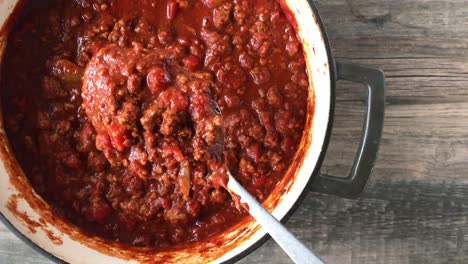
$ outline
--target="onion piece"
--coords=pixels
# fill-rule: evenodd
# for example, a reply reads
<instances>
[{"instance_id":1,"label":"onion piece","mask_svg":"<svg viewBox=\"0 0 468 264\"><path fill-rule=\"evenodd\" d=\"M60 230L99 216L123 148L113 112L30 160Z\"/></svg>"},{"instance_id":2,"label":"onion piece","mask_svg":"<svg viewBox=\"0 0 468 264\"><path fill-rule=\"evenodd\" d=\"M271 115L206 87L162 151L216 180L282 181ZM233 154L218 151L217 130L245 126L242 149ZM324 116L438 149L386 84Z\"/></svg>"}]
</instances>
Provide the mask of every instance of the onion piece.
<instances>
[{"instance_id":1,"label":"onion piece","mask_svg":"<svg viewBox=\"0 0 468 264\"><path fill-rule=\"evenodd\" d=\"M190 165L189 161L185 160L180 163L180 167L177 181L180 192L183 194L186 199L189 198L190 191L191 187L190 170Z\"/></svg>"}]
</instances>

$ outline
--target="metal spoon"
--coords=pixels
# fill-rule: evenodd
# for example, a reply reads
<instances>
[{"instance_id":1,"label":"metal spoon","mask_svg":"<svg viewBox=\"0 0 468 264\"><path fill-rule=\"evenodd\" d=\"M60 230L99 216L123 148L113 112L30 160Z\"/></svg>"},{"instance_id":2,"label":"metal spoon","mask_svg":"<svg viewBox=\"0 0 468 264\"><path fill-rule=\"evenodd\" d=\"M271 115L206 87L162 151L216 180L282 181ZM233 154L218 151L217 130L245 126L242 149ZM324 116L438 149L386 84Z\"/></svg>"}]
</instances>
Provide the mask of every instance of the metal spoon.
<instances>
[{"instance_id":1,"label":"metal spoon","mask_svg":"<svg viewBox=\"0 0 468 264\"><path fill-rule=\"evenodd\" d=\"M228 175L228 180L227 185L222 187L227 189L233 197L238 196L240 197L240 204L246 204L246 209L256 220L270 235L279 245L295 263L306 264L324 263L320 258L313 253L291 233L260 204L232 175L228 168L225 168ZM224 126L216 126L216 142L211 147L210 151L213 156L220 160L225 160L224 147ZM212 113L222 118L221 112L217 103L212 100L210 107Z\"/></svg>"}]
</instances>

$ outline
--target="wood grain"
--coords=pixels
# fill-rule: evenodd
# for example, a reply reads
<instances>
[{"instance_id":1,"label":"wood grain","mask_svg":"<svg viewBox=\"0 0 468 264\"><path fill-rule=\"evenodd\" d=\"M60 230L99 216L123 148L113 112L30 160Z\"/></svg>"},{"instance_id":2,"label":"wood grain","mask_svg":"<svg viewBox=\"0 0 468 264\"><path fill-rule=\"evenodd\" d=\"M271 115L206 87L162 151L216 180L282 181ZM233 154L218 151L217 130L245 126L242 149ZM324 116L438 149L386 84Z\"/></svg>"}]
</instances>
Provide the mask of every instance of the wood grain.
<instances>
[{"instance_id":1,"label":"wood grain","mask_svg":"<svg viewBox=\"0 0 468 264\"><path fill-rule=\"evenodd\" d=\"M361 199L350 200L313 193L309 194L288 223L288 227L329 263L468 263L468 33L468 6L464 0L318 0L317 4L328 31L336 58L341 60L373 65L383 68L387 76L387 114L379 160L369 183ZM338 86L336 119L331 143L322 172L335 175L345 175L349 169L359 140L365 103L364 87L341 81ZM0 263L51 263L27 247L4 228L0 226ZM239 263L291 263L286 255L270 240L258 250L244 259Z\"/></svg>"}]
</instances>

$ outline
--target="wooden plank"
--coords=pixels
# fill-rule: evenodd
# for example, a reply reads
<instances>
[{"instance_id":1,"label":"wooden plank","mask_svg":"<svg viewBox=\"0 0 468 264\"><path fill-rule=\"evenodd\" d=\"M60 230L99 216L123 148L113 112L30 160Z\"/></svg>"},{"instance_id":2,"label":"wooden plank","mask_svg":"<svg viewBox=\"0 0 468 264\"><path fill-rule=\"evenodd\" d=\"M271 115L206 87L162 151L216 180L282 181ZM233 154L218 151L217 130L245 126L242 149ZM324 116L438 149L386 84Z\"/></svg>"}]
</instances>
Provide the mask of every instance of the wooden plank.
<instances>
[{"instance_id":1,"label":"wooden plank","mask_svg":"<svg viewBox=\"0 0 468 264\"><path fill-rule=\"evenodd\" d=\"M316 2L327 27L327 31L333 36L370 36L375 37L382 36L386 37L390 36L407 37L448 36L460 38L464 38L468 37L468 24L467 19L468 13L465 1L461 0L374 0L321 0Z\"/></svg>"},{"instance_id":2,"label":"wooden plank","mask_svg":"<svg viewBox=\"0 0 468 264\"><path fill-rule=\"evenodd\" d=\"M47 264L51 263L48 259L40 255L21 241L2 224L0 222L0 263L5 264L15 264L20 263L29 264L27 263L36 264Z\"/></svg>"}]
</instances>

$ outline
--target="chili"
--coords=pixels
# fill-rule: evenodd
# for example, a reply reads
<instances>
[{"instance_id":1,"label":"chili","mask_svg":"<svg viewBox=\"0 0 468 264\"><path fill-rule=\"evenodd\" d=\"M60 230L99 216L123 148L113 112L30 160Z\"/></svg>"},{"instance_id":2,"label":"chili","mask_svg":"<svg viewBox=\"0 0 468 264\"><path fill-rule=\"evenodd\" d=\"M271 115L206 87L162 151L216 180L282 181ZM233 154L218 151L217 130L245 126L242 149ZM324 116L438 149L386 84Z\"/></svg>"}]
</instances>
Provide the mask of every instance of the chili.
<instances>
[{"instance_id":1,"label":"chili","mask_svg":"<svg viewBox=\"0 0 468 264\"><path fill-rule=\"evenodd\" d=\"M230 227L245 217L246 212L237 209L235 203L227 192L207 176L211 172L209 145L213 143L213 125L224 125L228 166L233 174L258 200L263 201L285 174L299 145L305 124L309 83L301 44L278 2L269 0L76 0L72 1L49 0L45 1L29 1L10 35L3 64L1 97L6 130L15 155L34 188L59 214L87 232L129 245L160 247L203 240ZM221 108L223 121L208 115L206 107L210 100L215 100Z\"/></svg>"}]
</instances>

